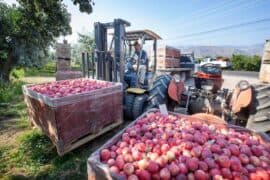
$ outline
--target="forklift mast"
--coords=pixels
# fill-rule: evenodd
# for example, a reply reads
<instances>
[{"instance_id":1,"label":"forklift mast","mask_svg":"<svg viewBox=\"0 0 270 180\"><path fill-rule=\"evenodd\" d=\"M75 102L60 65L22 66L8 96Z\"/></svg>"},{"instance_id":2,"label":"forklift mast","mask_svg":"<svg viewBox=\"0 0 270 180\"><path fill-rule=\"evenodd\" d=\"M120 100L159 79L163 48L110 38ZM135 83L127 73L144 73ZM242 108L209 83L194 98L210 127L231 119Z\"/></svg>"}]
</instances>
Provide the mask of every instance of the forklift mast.
<instances>
[{"instance_id":1,"label":"forklift mast","mask_svg":"<svg viewBox=\"0 0 270 180\"><path fill-rule=\"evenodd\" d=\"M130 26L130 23L122 19L116 19L112 22L108 23L104 23L96 22L94 25L95 39L96 71L96 78L100 80L112 81L116 82L120 82L124 83L124 78L125 56L125 36L126 34L125 27ZM114 42L114 47L113 52L110 52L111 48L108 51L107 40L107 34L108 36L107 29L114 29L114 34L112 40L111 47ZM112 54L113 56L115 58L112 58Z\"/></svg>"}]
</instances>

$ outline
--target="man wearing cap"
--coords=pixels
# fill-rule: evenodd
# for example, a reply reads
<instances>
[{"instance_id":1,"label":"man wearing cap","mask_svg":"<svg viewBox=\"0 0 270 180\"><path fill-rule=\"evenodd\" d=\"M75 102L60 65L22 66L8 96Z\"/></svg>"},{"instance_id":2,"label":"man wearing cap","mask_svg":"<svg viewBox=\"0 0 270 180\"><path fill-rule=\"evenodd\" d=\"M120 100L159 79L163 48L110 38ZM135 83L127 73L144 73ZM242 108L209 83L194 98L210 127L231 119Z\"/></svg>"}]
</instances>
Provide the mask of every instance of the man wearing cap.
<instances>
[{"instance_id":1,"label":"man wearing cap","mask_svg":"<svg viewBox=\"0 0 270 180\"><path fill-rule=\"evenodd\" d=\"M137 63L137 66L139 61L139 67L137 67L138 79L138 81L141 86L144 85L145 76L146 74L148 61L147 54L141 47L141 45L136 41L134 44L135 51L133 57L134 61L135 59Z\"/></svg>"}]
</instances>

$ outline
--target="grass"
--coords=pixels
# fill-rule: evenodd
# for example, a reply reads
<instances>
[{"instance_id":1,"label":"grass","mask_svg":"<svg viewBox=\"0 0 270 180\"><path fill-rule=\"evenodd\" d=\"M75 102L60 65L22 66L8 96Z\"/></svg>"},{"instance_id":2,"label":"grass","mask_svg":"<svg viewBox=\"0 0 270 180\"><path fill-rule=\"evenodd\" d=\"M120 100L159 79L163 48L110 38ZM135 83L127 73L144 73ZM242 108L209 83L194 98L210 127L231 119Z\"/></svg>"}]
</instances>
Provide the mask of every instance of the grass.
<instances>
[{"instance_id":1,"label":"grass","mask_svg":"<svg viewBox=\"0 0 270 180\"><path fill-rule=\"evenodd\" d=\"M1 99L4 105L0 106L0 115L2 118L0 121L0 179L66 179L70 177L77 179L86 179L87 174L86 167L86 162L87 158L90 154L89 150L84 148L76 151L76 153L72 152L62 157L58 156L55 146L51 142L48 137L43 134L40 130L31 128L26 111L26 106L23 101L21 87L24 82L16 81L9 84L1 84Z\"/></svg>"},{"instance_id":2,"label":"grass","mask_svg":"<svg viewBox=\"0 0 270 180\"><path fill-rule=\"evenodd\" d=\"M41 76L45 77L54 76L54 74L56 71L56 62L54 61L49 61L46 65L41 68L25 68L25 77L34 76Z\"/></svg>"},{"instance_id":3,"label":"grass","mask_svg":"<svg viewBox=\"0 0 270 180\"><path fill-rule=\"evenodd\" d=\"M97 149L122 128L124 127L124 125L105 134L69 153L63 156L58 156L56 149L48 137L44 135L41 131L32 127L29 122L28 119L26 106L23 100L21 85L26 84L18 79L9 83L2 83L0 87L0 118L0 179L60 179L87 179L87 171L86 162L91 153ZM27 76L30 74L26 71L20 71L19 76ZM51 72L47 70L43 72Z\"/></svg>"},{"instance_id":4,"label":"grass","mask_svg":"<svg viewBox=\"0 0 270 180\"><path fill-rule=\"evenodd\" d=\"M42 67L36 68L22 68L14 69L11 74L15 79L17 79L23 77L31 77L35 76L50 77L54 76L56 71L56 61L52 60L47 63L47 64ZM73 62L71 62L71 70L76 71L81 71L81 68L80 64L77 64Z\"/></svg>"}]
</instances>

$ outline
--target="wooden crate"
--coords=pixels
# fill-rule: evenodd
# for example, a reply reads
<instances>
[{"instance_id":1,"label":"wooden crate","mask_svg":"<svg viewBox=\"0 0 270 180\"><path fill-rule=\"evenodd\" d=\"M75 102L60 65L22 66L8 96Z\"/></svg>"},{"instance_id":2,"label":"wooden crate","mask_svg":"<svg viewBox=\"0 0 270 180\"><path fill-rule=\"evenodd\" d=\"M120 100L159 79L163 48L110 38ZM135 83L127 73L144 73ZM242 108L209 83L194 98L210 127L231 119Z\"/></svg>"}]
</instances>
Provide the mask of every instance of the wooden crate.
<instances>
[{"instance_id":1,"label":"wooden crate","mask_svg":"<svg viewBox=\"0 0 270 180\"><path fill-rule=\"evenodd\" d=\"M135 125L136 121L144 117L148 114L152 112L156 112L160 110L156 109L150 109L150 110L146 112L139 117L109 140L101 147L97 150L91 154L87 161L87 166L88 180L97 180L104 179L123 180L124 178L114 173L110 172L109 168L107 164L103 164L100 160L100 152L101 150L109 147L116 143L122 138L122 134L129 128ZM247 132L256 136L262 141L266 143L270 143L270 139L269 136L264 133L256 133L252 131L239 126L228 124L224 121L220 119L216 118L202 118L194 116L190 116L171 112L169 112L169 114L178 116L180 118L184 118L194 122L195 121L206 122L204 123L215 125L217 129L218 128L220 129L226 127L233 129L236 131L241 132Z\"/></svg>"},{"instance_id":2,"label":"wooden crate","mask_svg":"<svg viewBox=\"0 0 270 180\"><path fill-rule=\"evenodd\" d=\"M180 67L180 60L175 58L166 58L161 57L157 58L157 68L176 68Z\"/></svg>"},{"instance_id":3,"label":"wooden crate","mask_svg":"<svg viewBox=\"0 0 270 180\"><path fill-rule=\"evenodd\" d=\"M71 53L71 48L70 44L68 44L56 43L56 59L66 59L70 61Z\"/></svg>"},{"instance_id":4,"label":"wooden crate","mask_svg":"<svg viewBox=\"0 0 270 180\"><path fill-rule=\"evenodd\" d=\"M115 83L110 87L96 90L89 92L58 98L50 98L39 93L33 91L28 88L29 86L23 86L23 90L26 104L27 104L29 118L32 124L38 127L49 137L56 147L59 155L62 155L76 148L85 143L106 132L119 125L123 122L122 117L122 103L123 95L121 83Z\"/></svg>"},{"instance_id":5,"label":"wooden crate","mask_svg":"<svg viewBox=\"0 0 270 180\"><path fill-rule=\"evenodd\" d=\"M81 78L82 76L82 75L81 71L57 71L56 74L56 79L57 81L62 80L72 79Z\"/></svg>"},{"instance_id":6,"label":"wooden crate","mask_svg":"<svg viewBox=\"0 0 270 180\"><path fill-rule=\"evenodd\" d=\"M167 57L176 58L180 58L181 54L179 49L173 47L167 46L163 47L161 47L157 49L157 57Z\"/></svg>"},{"instance_id":7,"label":"wooden crate","mask_svg":"<svg viewBox=\"0 0 270 180\"><path fill-rule=\"evenodd\" d=\"M262 63L261 66L259 76L259 80L264 83L270 83L270 63L268 64L266 64Z\"/></svg>"},{"instance_id":8,"label":"wooden crate","mask_svg":"<svg viewBox=\"0 0 270 180\"><path fill-rule=\"evenodd\" d=\"M71 61L70 60L58 59L56 63L57 67L57 71L70 71L71 69Z\"/></svg>"},{"instance_id":9,"label":"wooden crate","mask_svg":"<svg viewBox=\"0 0 270 180\"><path fill-rule=\"evenodd\" d=\"M270 41L267 41L265 44L264 48L264 52L263 53L261 66L259 75L259 79L261 82L270 83Z\"/></svg>"}]
</instances>

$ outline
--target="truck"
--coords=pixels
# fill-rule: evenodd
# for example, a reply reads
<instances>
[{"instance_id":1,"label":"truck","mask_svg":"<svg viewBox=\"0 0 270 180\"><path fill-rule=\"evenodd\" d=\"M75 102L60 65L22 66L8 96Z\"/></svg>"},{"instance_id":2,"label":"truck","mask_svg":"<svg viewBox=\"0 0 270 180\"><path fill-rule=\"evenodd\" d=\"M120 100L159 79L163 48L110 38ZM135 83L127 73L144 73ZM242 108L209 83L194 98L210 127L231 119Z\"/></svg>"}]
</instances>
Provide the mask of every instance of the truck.
<instances>
[{"instance_id":1,"label":"truck","mask_svg":"<svg viewBox=\"0 0 270 180\"><path fill-rule=\"evenodd\" d=\"M205 64L210 63L218 65L223 69L230 69L232 65L232 64L229 60L228 58L217 58L219 59L213 58L205 58L205 60L204 58L200 64L200 66L204 65Z\"/></svg>"}]
</instances>

